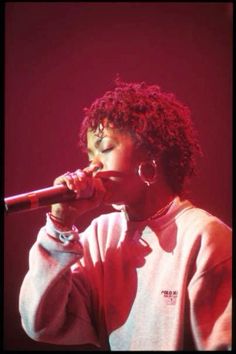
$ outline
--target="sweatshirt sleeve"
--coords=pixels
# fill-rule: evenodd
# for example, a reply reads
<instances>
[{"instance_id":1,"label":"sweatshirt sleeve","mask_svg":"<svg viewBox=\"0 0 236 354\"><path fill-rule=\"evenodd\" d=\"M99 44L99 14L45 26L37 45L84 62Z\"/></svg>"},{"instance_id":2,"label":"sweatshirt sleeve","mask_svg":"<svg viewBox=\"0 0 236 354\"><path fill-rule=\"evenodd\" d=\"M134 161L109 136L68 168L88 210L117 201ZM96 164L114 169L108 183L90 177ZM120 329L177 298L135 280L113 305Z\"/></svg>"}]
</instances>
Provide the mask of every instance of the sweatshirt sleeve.
<instances>
[{"instance_id":1,"label":"sweatshirt sleeve","mask_svg":"<svg viewBox=\"0 0 236 354\"><path fill-rule=\"evenodd\" d=\"M100 347L97 336L91 320L91 290L80 259L82 257L83 249L79 240L79 236L74 233L74 239L69 241L64 241L56 238L49 235L46 231L46 226L40 230L36 241L30 251L29 260L29 269L24 279L20 290L19 303L19 309L21 316L22 325L28 336L37 341L41 341L54 344L73 345L90 344ZM76 270L74 272L72 265L77 264Z\"/></svg>"},{"instance_id":2,"label":"sweatshirt sleeve","mask_svg":"<svg viewBox=\"0 0 236 354\"><path fill-rule=\"evenodd\" d=\"M231 350L231 332L232 326L231 322L232 316L231 312L232 284L231 229L221 222L213 221L206 228L199 239L199 250L195 265L195 274L190 283L188 288L189 292L190 310L190 319L193 337L197 350Z\"/></svg>"}]
</instances>

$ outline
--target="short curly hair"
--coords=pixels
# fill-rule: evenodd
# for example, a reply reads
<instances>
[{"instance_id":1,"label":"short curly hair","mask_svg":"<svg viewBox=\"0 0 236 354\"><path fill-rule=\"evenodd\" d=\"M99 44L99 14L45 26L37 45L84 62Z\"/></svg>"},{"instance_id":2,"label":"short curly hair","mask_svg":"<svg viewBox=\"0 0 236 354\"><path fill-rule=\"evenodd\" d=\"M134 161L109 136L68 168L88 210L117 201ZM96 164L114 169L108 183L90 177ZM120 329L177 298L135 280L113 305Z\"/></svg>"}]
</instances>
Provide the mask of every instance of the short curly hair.
<instances>
[{"instance_id":1,"label":"short curly hair","mask_svg":"<svg viewBox=\"0 0 236 354\"><path fill-rule=\"evenodd\" d=\"M82 149L86 149L88 130L95 131L104 124L104 119L106 119L107 124L123 132L129 133L133 137L135 145L145 148L150 158L155 159L162 165L166 180L173 192L179 194L183 191L184 183L188 177L196 174L196 157L201 151L196 132L193 126L189 108L178 101L172 93L163 93L158 85L148 85L144 82L138 83L127 83L117 78L115 81L116 86L113 91L107 91L104 96L95 100L91 107L84 109L85 115L81 127L79 135L79 144Z\"/></svg>"}]
</instances>

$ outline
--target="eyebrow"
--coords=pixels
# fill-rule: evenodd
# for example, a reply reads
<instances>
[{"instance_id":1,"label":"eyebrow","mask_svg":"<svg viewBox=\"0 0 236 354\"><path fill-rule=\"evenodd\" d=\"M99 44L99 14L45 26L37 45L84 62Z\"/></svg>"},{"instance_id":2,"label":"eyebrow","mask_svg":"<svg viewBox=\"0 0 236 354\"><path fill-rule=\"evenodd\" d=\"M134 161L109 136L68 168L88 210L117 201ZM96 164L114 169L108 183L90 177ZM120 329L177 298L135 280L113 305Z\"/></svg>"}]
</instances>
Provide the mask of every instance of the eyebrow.
<instances>
[{"instance_id":1,"label":"eyebrow","mask_svg":"<svg viewBox=\"0 0 236 354\"><path fill-rule=\"evenodd\" d=\"M98 147L101 143L104 137L106 137L106 135L101 135L103 136L98 136L97 139L96 139L94 144L95 148L99 148ZM87 149L87 153L92 153L92 150L88 148Z\"/></svg>"}]
</instances>

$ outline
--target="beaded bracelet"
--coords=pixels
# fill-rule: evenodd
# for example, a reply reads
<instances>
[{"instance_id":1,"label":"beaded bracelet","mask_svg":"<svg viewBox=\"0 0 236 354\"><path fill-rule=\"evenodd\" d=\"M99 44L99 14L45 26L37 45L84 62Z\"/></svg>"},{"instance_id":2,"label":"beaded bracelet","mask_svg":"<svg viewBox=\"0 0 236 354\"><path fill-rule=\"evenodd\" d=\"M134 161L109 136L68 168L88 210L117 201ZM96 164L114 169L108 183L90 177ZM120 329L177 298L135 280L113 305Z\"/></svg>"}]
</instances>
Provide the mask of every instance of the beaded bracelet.
<instances>
[{"instance_id":1,"label":"beaded bracelet","mask_svg":"<svg viewBox=\"0 0 236 354\"><path fill-rule=\"evenodd\" d=\"M68 228L64 227L59 223L55 221L52 217L51 213L47 213L46 216L46 231L49 235L58 239L63 243L66 245L70 242L79 242L79 233L77 228L73 225L71 230L68 230Z\"/></svg>"},{"instance_id":2,"label":"beaded bracelet","mask_svg":"<svg viewBox=\"0 0 236 354\"><path fill-rule=\"evenodd\" d=\"M62 219L59 218L55 216L50 212L49 211L48 216L53 223L56 227L58 230L63 231L67 231L71 230L71 227L64 224L62 220Z\"/></svg>"}]
</instances>

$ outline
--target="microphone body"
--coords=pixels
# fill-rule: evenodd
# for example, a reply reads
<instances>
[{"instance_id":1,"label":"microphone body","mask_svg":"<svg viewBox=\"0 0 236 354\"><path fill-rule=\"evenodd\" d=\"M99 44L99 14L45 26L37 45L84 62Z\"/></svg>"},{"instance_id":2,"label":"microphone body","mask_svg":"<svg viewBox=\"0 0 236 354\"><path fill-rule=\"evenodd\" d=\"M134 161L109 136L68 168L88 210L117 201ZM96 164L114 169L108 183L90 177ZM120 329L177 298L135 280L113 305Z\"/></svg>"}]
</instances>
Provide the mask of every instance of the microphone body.
<instances>
[{"instance_id":1,"label":"microphone body","mask_svg":"<svg viewBox=\"0 0 236 354\"><path fill-rule=\"evenodd\" d=\"M24 210L29 210L51 205L57 203L73 200L80 198L90 198L93 194L94 190L95 189L91 188L78 194L73 191L68 189L64 184L60 184L54 186L21 194L10 197L4 199L5 206L5 210L7 213L16 212Z\"/></svg>"}]
</instances>

